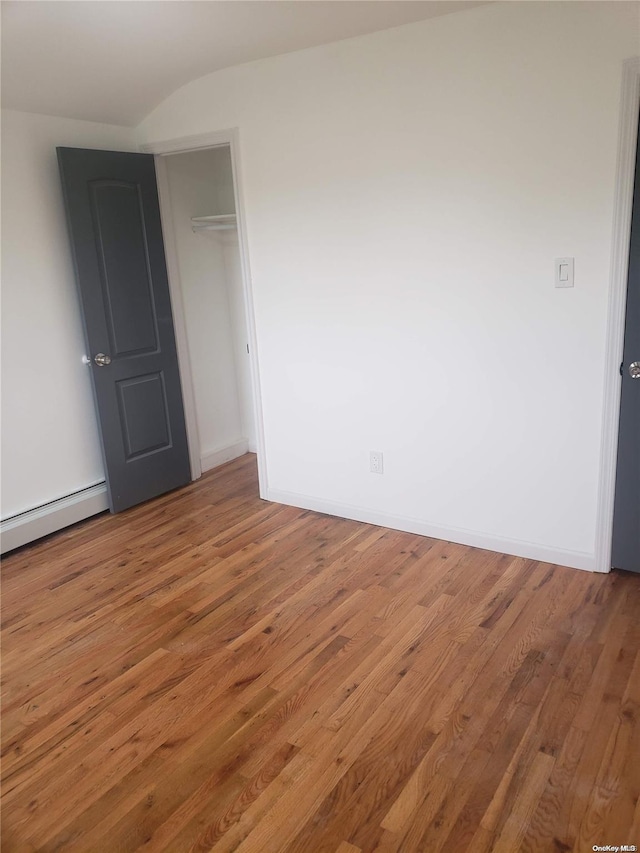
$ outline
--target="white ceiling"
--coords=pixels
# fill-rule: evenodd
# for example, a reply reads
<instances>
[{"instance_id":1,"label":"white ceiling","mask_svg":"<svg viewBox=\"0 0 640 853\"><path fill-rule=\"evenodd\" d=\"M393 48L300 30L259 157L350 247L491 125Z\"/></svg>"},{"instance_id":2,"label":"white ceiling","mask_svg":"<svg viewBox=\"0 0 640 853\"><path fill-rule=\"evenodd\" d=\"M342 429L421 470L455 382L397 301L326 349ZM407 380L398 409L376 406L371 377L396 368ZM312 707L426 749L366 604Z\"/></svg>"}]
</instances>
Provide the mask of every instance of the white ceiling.
<instances>
[{"instance_id":1,"label":"white ceiling","mask_svg":"<svg viewBox=\"0 0 640 853\"><path fill-rule=\"evenodd\" d=\"M473 7L482 3L462 0L317 0L55 0L3 0L2 5L2 106L7 108L124 125L135 125L168 95L191 80L226 67L368 33Z\"/></svg>"}]
</instances>

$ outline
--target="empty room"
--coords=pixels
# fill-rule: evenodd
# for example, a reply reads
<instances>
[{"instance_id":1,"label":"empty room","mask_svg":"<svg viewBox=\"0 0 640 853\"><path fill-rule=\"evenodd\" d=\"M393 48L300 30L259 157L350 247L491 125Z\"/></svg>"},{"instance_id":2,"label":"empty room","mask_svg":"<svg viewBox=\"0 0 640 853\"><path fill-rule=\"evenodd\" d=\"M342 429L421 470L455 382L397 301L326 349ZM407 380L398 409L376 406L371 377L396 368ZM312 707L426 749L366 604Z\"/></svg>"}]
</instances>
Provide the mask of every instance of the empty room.
<instances>
[{"instance_id":1,"label":"empty room","mask_svg":"<svg viewBox=\"0 0 640 853\"><path fill-rule=\"evenodd\" d=\"M2 367L1 541L2 851L205 851L249 853L547 853L636 850L640 842L640 2L633 0L2 0Z\"/></svg>"}]
</instances>

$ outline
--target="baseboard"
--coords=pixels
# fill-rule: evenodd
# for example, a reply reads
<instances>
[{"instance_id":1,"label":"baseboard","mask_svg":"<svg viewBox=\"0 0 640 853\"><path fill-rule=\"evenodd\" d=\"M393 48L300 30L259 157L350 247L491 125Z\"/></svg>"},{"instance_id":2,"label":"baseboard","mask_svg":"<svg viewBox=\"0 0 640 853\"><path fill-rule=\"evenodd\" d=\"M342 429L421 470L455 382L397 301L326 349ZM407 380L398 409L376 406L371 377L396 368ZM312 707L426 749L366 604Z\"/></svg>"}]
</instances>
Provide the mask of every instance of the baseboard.
<instances>
[{"instance_id":1,"label":"baseboard","mask_svg":"<svg viewBox=\"0 0 640 853\"><path fill-rule=\"evenodd\" d=\"M397 516L368 509L275 489L268 489L267 499L274 502L289 505L366 523L488 550L588 571L596 571L595 554L557 549L529 542L494 536L455 527L443 527L409 517Z\"/></svg>"},{"instance_id":2,"label":"baseboard","mask_svg":"<svg viewBox=\"0 0 640 853\"><path fill-rule=\"evenodd\" d=\"M242 439L234 443L212 451L209 451L201 455L201 467L203 472L217 467L225 463L245 454L249 451L248 439Z\"/></svg>"},{"instance_id":3,"label":"baseboard","mask_svg":"<svg viewBox=\"0 0 640 853\"><path fill-rule=\"evenodd\" d=\"M107 489L105 483L101 483L0 522L0 553L5 553L96 514L108 509Z\"/></svg>"}]
</instances>

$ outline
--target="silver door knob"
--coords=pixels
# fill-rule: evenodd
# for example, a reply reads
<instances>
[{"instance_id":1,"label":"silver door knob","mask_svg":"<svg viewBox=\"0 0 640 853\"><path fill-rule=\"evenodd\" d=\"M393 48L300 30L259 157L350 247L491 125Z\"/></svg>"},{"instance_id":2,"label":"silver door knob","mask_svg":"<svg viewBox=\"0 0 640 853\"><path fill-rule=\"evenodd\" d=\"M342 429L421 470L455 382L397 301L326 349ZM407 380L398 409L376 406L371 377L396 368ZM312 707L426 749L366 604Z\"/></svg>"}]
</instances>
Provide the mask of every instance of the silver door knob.
<instances>
[{"instance_id":1,"label":"silver door knob","mask_svg":"<svg viewBox=\"0 0 640 853\"><path fill-rule=\"evenodd\" d=\"M94 362L99 366L108 366L111 362L111 357L103 353L97 353L94 358Z\"/></svg>"},{"instance_id":2,"label":"silver door knob","mask_svg":"<svg viewBox=\"0 0 640 853\"><path fill-rule=\"evenodd\" d=\"M629 365L629 372L630 376L634 379L640 379L640 361L636 361Z\"/></svg>"}]
</instances>

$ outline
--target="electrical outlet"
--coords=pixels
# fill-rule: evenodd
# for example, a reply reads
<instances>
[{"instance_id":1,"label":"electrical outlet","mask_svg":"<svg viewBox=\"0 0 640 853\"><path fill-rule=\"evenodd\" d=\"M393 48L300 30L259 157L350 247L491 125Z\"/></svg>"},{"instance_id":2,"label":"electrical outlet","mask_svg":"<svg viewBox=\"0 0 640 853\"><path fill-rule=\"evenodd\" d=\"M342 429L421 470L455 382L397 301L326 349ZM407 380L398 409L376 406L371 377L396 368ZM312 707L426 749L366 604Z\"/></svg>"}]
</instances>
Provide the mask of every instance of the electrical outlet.
<instances>
[{"instance_id":1,"label":"electrical outlet","mask_svg":"<svg viewBox=\"0 0 640 853\"><path fill-rule=\"evenodd\" d=\"M378 451L370 451L370 472L378 474L383 474L383 453Z\"/></svg>"}]
</instances>

